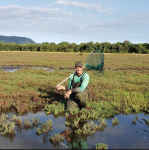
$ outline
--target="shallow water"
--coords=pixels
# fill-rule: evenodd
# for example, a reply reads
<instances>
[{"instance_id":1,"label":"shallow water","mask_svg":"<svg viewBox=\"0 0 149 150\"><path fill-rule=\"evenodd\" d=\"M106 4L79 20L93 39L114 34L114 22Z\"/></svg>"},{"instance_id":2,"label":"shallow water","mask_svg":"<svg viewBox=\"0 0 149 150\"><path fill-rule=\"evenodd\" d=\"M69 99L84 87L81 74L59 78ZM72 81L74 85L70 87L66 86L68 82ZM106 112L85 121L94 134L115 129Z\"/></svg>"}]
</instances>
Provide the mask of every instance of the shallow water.
<instances>
[{"instance_id":1,"label":"shallow water","mask_svg":"<svg viewBox=\"0 0 149 150\"><path fill-rule=\"evenodd\" d=\"M2 66L0 69L1 70L5 72L14 72L22 68L28 67L26 68L32 68L43 69L49 72L53 72L55 69L54 68L40 67L26 66ZM66 70L71 71L75 71L72 69L59 69L59 71L65 71Z\"/></svg>"},{"instance_id":2,"label":"shallow water","mask_svg":"<svg viewBox=\"0 0 149 150\"><path fill-rule=\"evenodd\" d=\"M34 68L41 69L41 68L48 71L52 71L55 69L52 68L40 67L26 66L2 66L0 69L1 70L5 72L14 72L22 68L26 67L30 68Z\"/></svg>"},{"instance_id":3,"label":"shallow water","mask_svg":"<svg viewBox=\"0 0 149 150\"><path fill-rule=\"evenodd\" d=\"M119 115L115 116L119 119L119 125L115 126L112 126L112 119L106 119L107 125L107 126L103 132L98 131L92 136L88 136L86 142L87 140L87 145L89 149L93 149L95 148L95 144L100 143L104 143L108 144L108 148L111 149L148 149L149 147L149 128L142 119L147 119L149 118L149 114L139 113L141 114L137 114L139 120L135 123L137 124L132 124L132 120L137 116L131 114L127 115ZM54 145L50 142L46 140L46 136L41 135L39 136L36 135L36 128L27 130L25 129L20 130L22 131L17 131L17 127L15 128L16 132L15 136L11 138L12 137L6 138L0 135L0 148L2 149L6 148L6 149L10 148L15 149L13 148L20 149L48 149L57 148L64 149L68 148L68 143L66 139L64 141L59 143L58 145ZM33 113L31 112L25 115L20 115L16 117L22 118L23 122L25 118L33 119L32 118L32 117L37 118L41 121L42 121L42 123L50 118L53 122L53 128L52 132L50 132L49 136L50 136L55 133L60 133L64 131L65 129L65 125L66 117L61 116L61 117L56 118L52 115L47 116L44 111L38 111L40 112ZM10 118L14 114L12 113L7 113ZM98 120L94 122L98 124Z\"/></svg>"}]
</instances>

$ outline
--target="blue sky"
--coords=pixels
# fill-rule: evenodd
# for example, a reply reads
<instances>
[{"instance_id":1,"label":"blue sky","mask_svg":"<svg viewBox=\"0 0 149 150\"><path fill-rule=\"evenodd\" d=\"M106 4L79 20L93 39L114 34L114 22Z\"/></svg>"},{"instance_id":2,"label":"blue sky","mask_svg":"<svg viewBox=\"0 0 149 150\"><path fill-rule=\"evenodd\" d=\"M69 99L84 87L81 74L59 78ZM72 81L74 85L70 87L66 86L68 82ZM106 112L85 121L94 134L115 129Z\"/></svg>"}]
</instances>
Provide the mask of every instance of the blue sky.
<instances>
[{"instance_id":1,"label":"blue sky","mask_svg":"<svg viewBox=\"0 0 149 150\"><path fill-rule=\"evenodd\" d=\"M0 35L13 36L18 36L27 37L33 39L36 43L48 42L52 42L59 43L63 41L66 41L71 43L74 42L78 44L91 41L96 42L111 42L109 43L123 42L124 40L128 40L133 43L149 43L149 0L84 0L24 0L0 0Z\"/></svg>"}]
</instances>

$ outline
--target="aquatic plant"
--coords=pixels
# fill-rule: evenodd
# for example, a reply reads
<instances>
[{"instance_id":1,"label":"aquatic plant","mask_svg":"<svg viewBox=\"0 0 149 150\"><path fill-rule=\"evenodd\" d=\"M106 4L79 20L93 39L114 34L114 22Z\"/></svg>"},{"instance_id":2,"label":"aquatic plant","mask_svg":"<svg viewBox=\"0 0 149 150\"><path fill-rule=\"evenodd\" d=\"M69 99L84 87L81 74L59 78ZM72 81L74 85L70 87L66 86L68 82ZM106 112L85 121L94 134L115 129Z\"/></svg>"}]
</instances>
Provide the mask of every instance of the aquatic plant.
<instances>
[{"instance_id":1,"label":"aquatic plant","mask_svg":"<svg viewBox=\"0 0 149 150\"><path fill-rule=\"evenodd\" d=\"M69 117L69 113L66 112L65 115L67 119Z\"/></svg>"},{"instance_id":2,"label":"aquatic plant","mask_svg":"<svg viewBox=\"0 0 149 150\"><path fill-rule=\"evenodd\" d=\"M117 119L116 117L112 120L112 124L116 124L115 125L119 123L118 117Z\"/></svg>"},{"instance_id":3,"label":"aquatic plant","mask_svg":"<svg viewBox=\"0 0 149 150\"><path fill-rule=\"evenodd\" d=\"M65 121L66 126L69 126L70 124L70 122Z\"/></svg>"},{"instance_id":4,"label":"aquatic plant","mask_svg":"<svg viewBox=\"0 0 149 150\"><path fill-rule=\"evenodd\" d=\"M42 134L42 129L40 128L36 128L36 132L38 135Z\"/></svg>"},{"instance_id":5,"label":"aquatic plant","mask_svg":"<svg viewBox=\"0 0 149 150\"><path fill-rule=\"evenodd\" d=\"M43 123L40 128L36 128L36 132L37 134L48 133L50 131L52 131L52 127L53 123L51 119L47 120L45 123L44 121L44 125Z\"/></svg>"},{"instance_id":6,"label":"aquatic plant","mask_svg":"<svg viewBox=\"0 0 149 150\"><path fill-rule=\"evenodd\" d=\"M32 125L29 120L28 118L25 118L23 125L24 128L30 128Z\"/></svg>"},{"instance_id":7,"label":"aquatic plant","mask_svg":"<svg viewBox=\"0 0 149 150\"><path fill-rule=\"evenodd\" d=\"M42 123L40 121L39 123L39 118L33 118L30 120L34 126L39 126L37 125Z\"/></svg>"},{"instance_id":8,"label":"aquatic plant","mask_svg":"<svg viewBox=\"0 0 149 150\"><path fill-rule=\"evenodd\" d=\"M98 119L99 123L100 124L105 127L106 127L107 124L104 118L100 118Z\"/></svg>"},{"instance_id":9,"label":"aquatic plant","mask_svg":"<svg viewBox=\"0 0 149 150\"><path fill-rule=\"evenodd\" d=\"M132 122L134 124L135 124L137 120L136 119L135 117Z\"/></svg>"},{"instance_id":10,"label":"aquatic plant","mask_svg":"<svg viewBox=\"0 0 149 150\"><path fill-rule=\"evenodd\" d=\"M14 131L15 125L15 124L16 123L12 122L7 121L7 122L2 124L1 127L0 131L1 129L1 135L5 135L9 136L10 135L14 135L15 133L15 129Z\"/></svg>"},{"instance_id":11,"label":"aquatic plant","mask_svg":"<svg viewBox=\"0 0 149 150\"><path fill-rule=\"evenodd\" d=\"M22 119L21 118L17 118L15 114L14 114L11 119L11 121L15 122L16 125L22 126Z\"/></svg>"},{"instance_id":12,"label":"aquatic plant","mask_svg":"<svg viewBox=\"0 0 149 150\"><path fill-rule=\"evenodd\" d=\"M108 149L108 145L103 143L98 143L95 145L96 149Z\"/></svg>"},{"instance_id":13,"label":"aquatic plant","mask_svg":"<svg viewBox=\"0 0 149 150\"><path fill-rule=\"evenodd\" d=\"M74 120L72 127L74 128L78 128L78 123L79 125L80 118L76 117Z\"/></svg>"},{"instance_id":14,"label":"aquatic plant","mask_svg":"<svg viewBox=\"0 0 149 150\"><path fill-rule=\"evenodd\" d=\"M6 122L7 118L8 120L8 115L6 113L6 115L2 113L0 117L0 125L1 127L2 123Z\"/></svg>"},{"instance_id":15,"label":"aquatic plant","mask_svg":"<svg viewBox=\"0 0 149 150\"><path fill-rule=\"evenodd\" d=\"M62 137L59 133L57 134L55 134L48 138L48 140L52 142L54 144L60 142L58 141L63 141L64 139L63 135Z\"/></svg>"},{"instance_id":16,"label":"aquatic plant","mask_svg":"<svg viewBox=\"0 0 149 150\"><path fill-rule=\"evenodd\" d=\"M83 124L83 127L80 128L76 130L75 131L76 134L89 135L94 134L95 133L97 129L99 129L98 125L95 125L93 121L92 120L90 124L88 123Z\"/></svg>"}]
</instances>

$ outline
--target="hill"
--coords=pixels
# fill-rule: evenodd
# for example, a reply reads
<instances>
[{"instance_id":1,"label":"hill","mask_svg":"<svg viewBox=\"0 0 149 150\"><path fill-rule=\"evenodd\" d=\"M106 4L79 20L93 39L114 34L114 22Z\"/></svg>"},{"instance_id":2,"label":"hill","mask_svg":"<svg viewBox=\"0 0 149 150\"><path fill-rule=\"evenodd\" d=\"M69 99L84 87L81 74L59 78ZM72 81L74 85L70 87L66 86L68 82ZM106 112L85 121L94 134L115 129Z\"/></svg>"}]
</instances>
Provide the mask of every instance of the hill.
<instances>
[{"instance_id":1,"label":"hill","mask_svg":"<svg viewBox=\"0 0 149 150\"><path fill-rule=\"evenodd\" d=\"M35 43L32 39L24 37L12 36L1 36L0 34L0 42L6 43L10 43L23 44L30 44L34 43L35 45Z\"/></svg>"}]
</instances>

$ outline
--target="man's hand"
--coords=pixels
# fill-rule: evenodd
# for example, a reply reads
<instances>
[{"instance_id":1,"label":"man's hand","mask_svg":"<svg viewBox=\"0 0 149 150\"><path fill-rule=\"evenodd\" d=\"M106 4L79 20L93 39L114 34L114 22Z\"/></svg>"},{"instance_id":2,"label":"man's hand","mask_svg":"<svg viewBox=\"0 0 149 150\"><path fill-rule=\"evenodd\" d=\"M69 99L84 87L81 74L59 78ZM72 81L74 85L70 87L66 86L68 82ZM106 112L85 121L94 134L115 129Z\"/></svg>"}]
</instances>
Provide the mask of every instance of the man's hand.
<instances>
[{"instance_id":1,"label":"man's hand","mask_svg":"<svg viewBox=\"0 0 149 150\"><path fill-rule=\"evenodd\" d=\"M70 89L69 91L67 91L64 97L66 99L68 99L69 98L71 93L72 93Z\"/></svg>"},{"instance_id":2,"label":"man's hand","mask_svg":"<svg viewBox=\"0 0 149 150\"><path fill-rule=\"evenodd\" d=\"M60 85L55 87L57 88L55 89L60 90L65 90L65 86Z\"/></svg>"}]
</instances>

